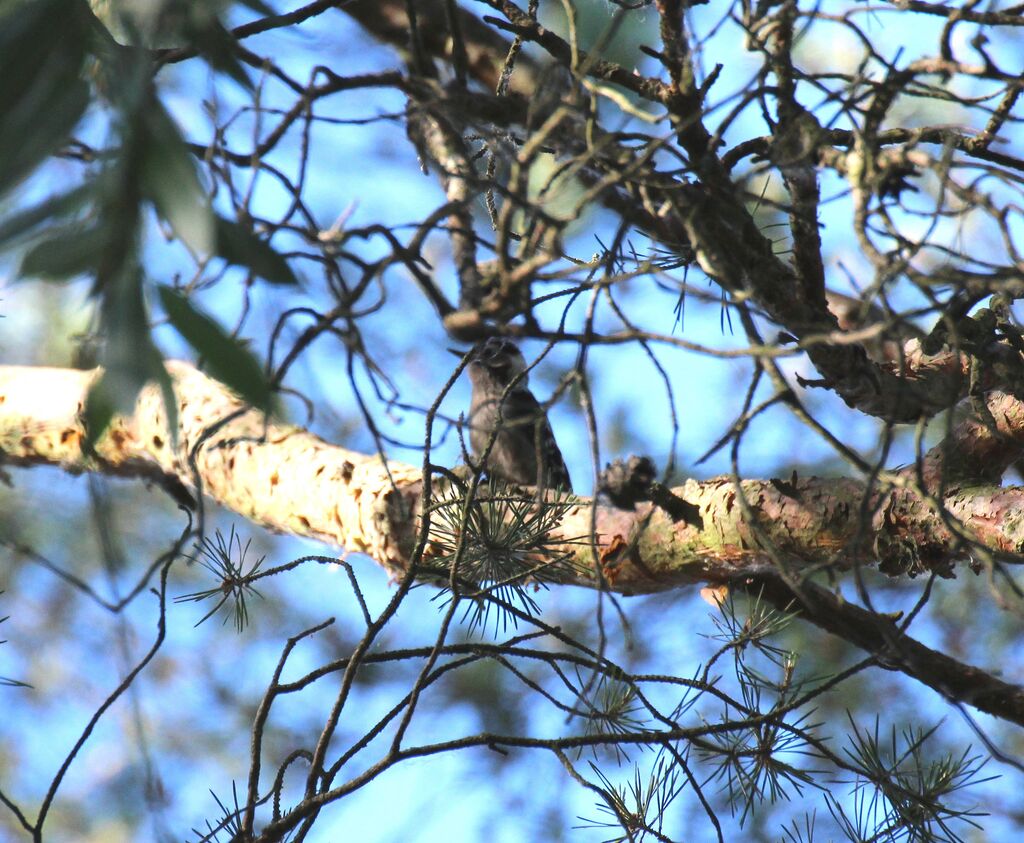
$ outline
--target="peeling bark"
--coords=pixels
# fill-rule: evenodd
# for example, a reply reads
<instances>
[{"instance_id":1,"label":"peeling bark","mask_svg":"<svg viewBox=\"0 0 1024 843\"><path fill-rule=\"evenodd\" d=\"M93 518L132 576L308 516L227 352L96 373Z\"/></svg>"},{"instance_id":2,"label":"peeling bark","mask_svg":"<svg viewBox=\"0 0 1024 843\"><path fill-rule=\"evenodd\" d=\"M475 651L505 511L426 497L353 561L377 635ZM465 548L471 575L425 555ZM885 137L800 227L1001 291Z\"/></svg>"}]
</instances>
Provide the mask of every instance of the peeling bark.
<instances>
[{"instance_id":1,"label":"peeling bark","mask_svg":"<svg viewBox=\"0 0 1024 843\"><path fill-rule=\"evenodd\" d=\"M118 418L97 444L95 457L84 454L80 410L97 372L31 367L0 367L0 449L7 466L56 465L70 472L94 471L196 490L197 482L212 500L271 530L313 539L369 556L394 576L407 569L413 549L422 481L419 468L335 446L298 427L268 423L223 386L184 362L169 362L180 409L177 445L171 438L158 389L144 389L131 416ZM567 580L591 588L603 583L620 593L649 593L695 583L722 583L784 569L796 577L815 570L877 564L892 575L912 575L932 571L948 576L956 564L986 551L1007 559L1024 551L1023 489L985 486L949 488L940 501L953 522L909 483L869 493L859 479L794 477L789 480L690 480L673 492L700 511L699 527L673 518L649 502L630 512L597 503L595 541L589 541L592 500L581 499L567 510L555 533L563 540L557 549L574 557L579 567ZM1000 395L1003 422L1021 417L1019 404Z\"/></svg>"}]
</instances>

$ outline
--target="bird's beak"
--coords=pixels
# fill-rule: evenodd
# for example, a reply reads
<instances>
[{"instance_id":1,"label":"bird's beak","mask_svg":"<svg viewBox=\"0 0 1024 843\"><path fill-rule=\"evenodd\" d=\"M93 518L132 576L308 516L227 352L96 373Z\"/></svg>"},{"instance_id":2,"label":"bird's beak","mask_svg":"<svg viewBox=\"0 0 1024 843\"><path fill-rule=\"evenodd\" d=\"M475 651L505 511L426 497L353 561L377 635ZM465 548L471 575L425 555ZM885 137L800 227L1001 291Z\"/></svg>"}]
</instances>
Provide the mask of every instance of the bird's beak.
<instances>
[{"instance_id":1,"label":"bird's beak","mask_svg":"<svg viewBox=\"0 0 1024 843\"><path fill-rule=\"evenodd\" d=\"M450 348L445 348L448 352L460 358L465 356L466 352L458 349Z\"/></svg>"}]
</instances>

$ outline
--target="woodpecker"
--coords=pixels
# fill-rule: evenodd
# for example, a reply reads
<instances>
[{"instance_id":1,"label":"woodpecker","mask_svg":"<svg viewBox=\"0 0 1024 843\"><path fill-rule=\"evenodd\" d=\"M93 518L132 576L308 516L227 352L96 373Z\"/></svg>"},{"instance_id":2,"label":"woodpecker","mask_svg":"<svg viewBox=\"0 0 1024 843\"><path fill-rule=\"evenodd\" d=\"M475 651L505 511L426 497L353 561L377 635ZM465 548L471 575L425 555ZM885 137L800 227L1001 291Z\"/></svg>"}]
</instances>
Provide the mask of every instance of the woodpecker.
<instances>
[{"instance_id":1,"label":"woodpecker","mask_svg":"<svg viewBox=\"0 0 1024 843\"><path fill-rule=\"evenodd\" d=\"M486 460L485 467L491 476L522 486L537 486L571 492L571 480L544 410L529 389L526 362L518 347L506 338L492 337L473 348L468 366L472 387L472 396L469 417L470 443L475 456L479 458L485 451L496 427L499 431Z\"/></svg>"}]
</instances>

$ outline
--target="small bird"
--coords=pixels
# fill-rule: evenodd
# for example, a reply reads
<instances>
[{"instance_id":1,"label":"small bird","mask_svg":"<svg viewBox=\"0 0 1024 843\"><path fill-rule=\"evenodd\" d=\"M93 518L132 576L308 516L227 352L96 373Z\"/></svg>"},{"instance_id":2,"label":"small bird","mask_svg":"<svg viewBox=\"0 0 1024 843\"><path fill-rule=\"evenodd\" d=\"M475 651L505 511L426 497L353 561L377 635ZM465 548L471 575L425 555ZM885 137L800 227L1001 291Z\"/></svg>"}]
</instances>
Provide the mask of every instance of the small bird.
<instances>
[{"instance_id":1,"label":"small bird","mask_svg":"<svg viewBox=\"0 0 1024 843\"><path fill-rule=\"evenodd\" d=\"M517 346L506 338L492 337L472 349L468 369L472 384L472 396L469 417L470 443L475 456L479 458L487 448L494 430L498 428L497 436L486 460L485 467L491 476L522 486L540 486L572 492L571 480L545 412L529 389L526 361Z\"/></svg>"}]
</instances>

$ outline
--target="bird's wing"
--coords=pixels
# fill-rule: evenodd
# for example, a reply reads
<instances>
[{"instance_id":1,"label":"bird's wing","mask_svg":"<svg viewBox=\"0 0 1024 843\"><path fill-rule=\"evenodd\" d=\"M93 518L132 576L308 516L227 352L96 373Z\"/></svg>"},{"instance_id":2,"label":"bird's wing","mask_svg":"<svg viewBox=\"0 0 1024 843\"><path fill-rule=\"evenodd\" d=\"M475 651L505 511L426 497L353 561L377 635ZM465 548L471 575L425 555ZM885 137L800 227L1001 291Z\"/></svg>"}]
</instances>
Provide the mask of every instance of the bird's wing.
<instances>
[{"instance_id":1,"label":"bird's wing","mask_svg":"<svg viewBox=\"0 0 1024 843\"><path fill-rule=\"evenodd\" d=\"M515 428L519 434L526 438L541 464L545 467L543 481L548 488L557 488L567 492L572 492L571 480L563 458L544 410L531 392L526 389L513 390L507 395L503 405L503 415L506 427Z\"/></svg>"}]
</instances>

